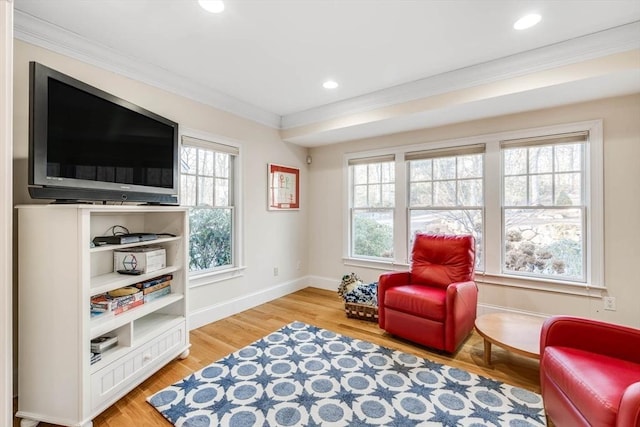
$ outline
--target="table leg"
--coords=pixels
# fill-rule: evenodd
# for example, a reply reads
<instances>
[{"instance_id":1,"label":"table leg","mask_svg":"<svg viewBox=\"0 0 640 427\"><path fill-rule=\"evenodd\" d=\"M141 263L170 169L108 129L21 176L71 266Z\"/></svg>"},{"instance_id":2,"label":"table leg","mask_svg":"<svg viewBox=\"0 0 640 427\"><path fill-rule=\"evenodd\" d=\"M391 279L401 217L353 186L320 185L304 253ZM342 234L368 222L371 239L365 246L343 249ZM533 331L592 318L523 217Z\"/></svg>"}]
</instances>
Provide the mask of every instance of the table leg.
<instances>
[{"instance_id":1,"label":"table leg","mask_svg":"<svg viewBox=\"0 0 640 427\"><path fill-rule=\"evenodd\" d=\"M484 339L484 361L485 365L490 366L491 366L491 343L488 339Z\"/></svg>"}]
</instances>

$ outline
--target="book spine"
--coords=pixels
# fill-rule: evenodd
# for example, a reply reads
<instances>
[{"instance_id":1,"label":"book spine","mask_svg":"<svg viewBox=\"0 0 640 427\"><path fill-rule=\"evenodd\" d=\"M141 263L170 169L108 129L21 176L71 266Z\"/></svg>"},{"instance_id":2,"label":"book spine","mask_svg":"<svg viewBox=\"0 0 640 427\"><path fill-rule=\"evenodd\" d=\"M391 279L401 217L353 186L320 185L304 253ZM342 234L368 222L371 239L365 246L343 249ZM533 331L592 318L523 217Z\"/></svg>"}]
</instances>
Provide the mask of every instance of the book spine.
<instances>
[{"instance_id":1,"label":"book spine","mask_svg":"<svg viewBox=\"0 0 640 427\"><path fill-rule=\"evenodd\" d=\"M109 312L113 309L114 305L112 300L107 298L106 295L103 294L92 298L90 303L91 309L97 312Z\"/></svg>"},{"instance_id":2,"label":"book spine","mask_svg":"<svg viewBox=\"0 0 640 427\"><path fill-rule=\"evenodd\" d=\"M172 274L166 275L143 282L141 282L134 285L139 289L143 289L148 288L157 284L172 280L173 276L172 278Z\"/></svg>"},{"instance_id":3,"label":"book spine","mask_svg":"<svg viewBox=\"0 0 640 427\"><path fill-rule=\"evenodd\" d=\"M144 295L144 302L147 303L170 293L171 288L170 287L166 287L151 293Z\"/></svg>"},{"instance_id":4,"label":"book spine","mask_svg":"<svg viewBox=\"0 0 640 427\"><path fill-rule=\"evenodd\" d=\"M139 306L143 304L144 303L144 299L140 299L131 303L131 304L115 308L113 311L114 314L117 315L125 312L131 309Z\"/></svg>"},{"instance_id":5,"label":"book spine","mask_svg":"<svg viewBox=\"0 0 640 427\"><path fill-rule=\"evenodd\" d=\"M142 299L142 292L137 292L137 293L125 296L119 297L114 297L112 300L112 305L113 309L128 305L134 302Z\"/></svg>"},{"instance_id":6,"label":"book spine","mask_svg":"<svg viewBox=\"0 0 640 427\"><path fill-rule=\"evenodd\" d=\"M164 281L166 282L159 283L153 286L146 288L143 289L143 294L145 295L159 290L169 286L171 285L171 281Z\"/></svg>"}]
</instances>

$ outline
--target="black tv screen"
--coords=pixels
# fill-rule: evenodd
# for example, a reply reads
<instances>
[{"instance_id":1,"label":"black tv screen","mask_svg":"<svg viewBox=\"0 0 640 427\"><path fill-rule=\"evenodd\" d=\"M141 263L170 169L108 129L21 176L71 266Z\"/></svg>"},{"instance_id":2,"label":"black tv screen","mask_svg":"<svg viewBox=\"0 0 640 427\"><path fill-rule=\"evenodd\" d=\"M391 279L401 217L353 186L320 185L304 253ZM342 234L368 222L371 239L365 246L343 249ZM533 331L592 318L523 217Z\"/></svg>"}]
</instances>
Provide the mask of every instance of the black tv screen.
<instances>
[{"instance_id":1,"label":"black tv screen","mask_svg":"<svg viewBox=\"0 0 640 427\"><path fill-rule=\"evenodd\" d=\"M29 190L32 197L69 201L104 201L111 200L171 204L178 204L178 124L172 121L33 61L30 65L30 133Z\"/></svg>"}]
</instances>

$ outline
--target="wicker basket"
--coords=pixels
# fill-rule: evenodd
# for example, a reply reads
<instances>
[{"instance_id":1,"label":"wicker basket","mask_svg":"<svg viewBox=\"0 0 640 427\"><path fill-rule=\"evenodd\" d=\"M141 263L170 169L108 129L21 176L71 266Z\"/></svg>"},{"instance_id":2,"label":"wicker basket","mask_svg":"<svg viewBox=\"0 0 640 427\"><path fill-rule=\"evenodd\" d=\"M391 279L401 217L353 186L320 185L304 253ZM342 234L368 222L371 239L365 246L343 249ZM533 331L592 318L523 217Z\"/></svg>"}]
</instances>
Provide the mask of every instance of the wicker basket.
<instances>
[{"instance_id":1,"label":"wicker basket","mask_svg":"<svg viewBox=\"0 0 640 427\"><path fill-rule=\"evenodd\" d=\"M378 321L378 307L369 305L359 304L355 303L345 302L345 312L347 317L376 322Z\"/></svg>"}]
</instances>

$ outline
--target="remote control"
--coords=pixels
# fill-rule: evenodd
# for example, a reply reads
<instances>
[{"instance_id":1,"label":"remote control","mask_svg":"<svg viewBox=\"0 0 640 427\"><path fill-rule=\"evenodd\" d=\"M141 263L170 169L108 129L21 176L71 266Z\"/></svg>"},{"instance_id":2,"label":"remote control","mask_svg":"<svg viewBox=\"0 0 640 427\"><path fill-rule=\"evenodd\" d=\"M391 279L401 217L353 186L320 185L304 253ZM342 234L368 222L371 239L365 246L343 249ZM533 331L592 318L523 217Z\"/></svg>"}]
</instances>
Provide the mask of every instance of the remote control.
<instances>
[{"instance_id":1,"label":"remote control","mask_svg":"<svg viewBox=\"0 0 640 427\"><path fill-rule=\"evenodd\" d=\"M118 270L117 272L121 274L134 275L140 275L144 272L141 270L137 270L133 269L135 270Z\"/></svg>"}]
</instances>

